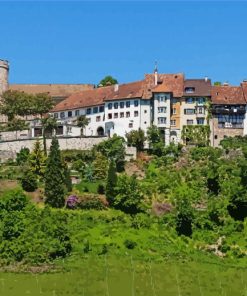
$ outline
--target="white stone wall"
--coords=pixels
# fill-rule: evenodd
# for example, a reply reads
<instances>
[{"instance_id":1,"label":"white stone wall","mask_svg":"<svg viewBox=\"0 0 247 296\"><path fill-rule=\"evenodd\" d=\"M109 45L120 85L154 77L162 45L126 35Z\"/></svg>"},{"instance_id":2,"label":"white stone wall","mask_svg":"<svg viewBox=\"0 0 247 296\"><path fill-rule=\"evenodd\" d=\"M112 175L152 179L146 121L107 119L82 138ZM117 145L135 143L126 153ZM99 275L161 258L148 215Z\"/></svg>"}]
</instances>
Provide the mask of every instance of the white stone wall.
<instances>
[{"instance_id":1,"label":"white stone wall","mask_svg":"<svg viewBox=\"0 0 247 296\"><path fill-rule=\"evenodd\" d=\"M156 93L154 96L154 105L153 114L154 118L153 123L158 127L163 130L164 130L165 144L169 146L170 140L170 130L171 104L171 95L167 93ZM165 118L166 122L165 123L161 123L158 118ZM165 108L164 112L161 112L161 108Z\"/></svg>"},{"instance_id":2,"label":"white stone wall","mask_svg":"<svg viewBox=\"0 0 247 296\"><path fill-rule=\"evenodd\" d=\"M105 103L105 118L106 134L110 136L114 135L112 134L116 134L119 136L125 137L126 133L128 133L132 130L138 130L141 126L141 100L139 99L128 99L124 100L110 101ZM118 103L118 108L114 108L114 103ZM121 101L124 104L122 108L120 106ZM125 104L129 101L130 105L129 107ZM112 109L109 109L109 104L112 104ZM135 101L138 102L138 106L135 106ZM138 112L138 116L135 116L135 112ZM113 118L109 118L109 114L111 114ZM129 117L126 116L127 112L129 112ZM115 117L115 114L117 114L117 117ZM121 117L121 114L123 114L123 117Z\"/></svg>"},{"instance_id":3,"label":"white stone wall","mask_svg":"<svg viewBox=\"0 0 247 296\"><path fill-rule=\"evenodd\" d=\"M98 144L103 141L107 139L106 137L91 137L87 138L58 138L60 147L61 150L72 149L89 150L93 148L93 146ZM21 149L22 148L28 148L32 151L34 144L37 139L30 139L28 140L20 140L12 141L0 142L0 159L3 154L6 154L6 151L12 155L16 155ZM48 150L49 150L51 143L51 139L47 139L47 146ZM42 139L39 140L42 142Z\"/></svg>"}]
</instances>

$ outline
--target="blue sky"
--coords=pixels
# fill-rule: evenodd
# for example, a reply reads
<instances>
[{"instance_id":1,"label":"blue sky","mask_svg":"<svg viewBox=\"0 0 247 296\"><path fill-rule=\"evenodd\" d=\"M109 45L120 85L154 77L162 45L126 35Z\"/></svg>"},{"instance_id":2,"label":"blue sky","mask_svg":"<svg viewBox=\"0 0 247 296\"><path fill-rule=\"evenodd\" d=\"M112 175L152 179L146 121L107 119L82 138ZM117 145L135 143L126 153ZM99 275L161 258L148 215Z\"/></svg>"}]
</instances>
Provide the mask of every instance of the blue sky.
<instances>
[{"instance_id":1,"label":"blue sky","mask_svg":"<svg viewBox=\"0 0 247 296\"><path fill-rule=\"evenodd\" d=\"M98 83L100 79L109 74L114 76L122 83L142 79L144 74L152 72L155 60L158 61L159 72L166 73L184 72L188 78L209 76L214 81L228 81L232 84L237 84L247 77L247 2L185 2L147 2L126 2L19 2L0 2L0 58L9 60L11 69L10 78L10 83Z\"/></svg>"}]
</instances>

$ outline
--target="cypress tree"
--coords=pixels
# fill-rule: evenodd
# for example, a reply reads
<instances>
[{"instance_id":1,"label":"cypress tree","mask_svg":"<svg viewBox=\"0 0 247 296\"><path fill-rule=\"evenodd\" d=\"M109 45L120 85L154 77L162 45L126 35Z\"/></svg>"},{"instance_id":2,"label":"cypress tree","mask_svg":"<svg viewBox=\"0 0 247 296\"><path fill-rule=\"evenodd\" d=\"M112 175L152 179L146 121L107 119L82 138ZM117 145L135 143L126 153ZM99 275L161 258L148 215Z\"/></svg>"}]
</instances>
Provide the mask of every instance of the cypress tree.
<instances>
[{"instance_id":1,"label":"cypress tree","mask_svg":"<svg viewBox=\"0 0 247 296\"><path fill-rule=\"evenodd\" d=\"M65 185L63 165L62 163L58 140L54 137L51 144L49 156L48 156L46 169L45 174L45 194L46 198L45 203L46 203L53 207L60 208L64 206L65 202L66 185Z\"/></svg>"},{"instance_id":2,"label":"cypress tree","mask_svg":"<svg viewBox=\"0 0 247 296\"><path fill-rule=\"evenodd\" d=\"M64 160L63 162L63 168L64 180L67 191L70 192L72 191L72 183L70 175L70 169L69 169L67 164Z\"/></svg>"},{"instance_id":3,"label":"cypress tree","mask_svg":"<svg viewBox=\"0 0 247 296\"><path fill-rule=\"evenodd\" d=\"M107 178L106 187L105 191L107 200L110 206L111 205L112 205L114 201L115 195L115 189L117 182L116 165L114 161L112 160L111 159L109 166Z\"/></svg>"}]
</instances>

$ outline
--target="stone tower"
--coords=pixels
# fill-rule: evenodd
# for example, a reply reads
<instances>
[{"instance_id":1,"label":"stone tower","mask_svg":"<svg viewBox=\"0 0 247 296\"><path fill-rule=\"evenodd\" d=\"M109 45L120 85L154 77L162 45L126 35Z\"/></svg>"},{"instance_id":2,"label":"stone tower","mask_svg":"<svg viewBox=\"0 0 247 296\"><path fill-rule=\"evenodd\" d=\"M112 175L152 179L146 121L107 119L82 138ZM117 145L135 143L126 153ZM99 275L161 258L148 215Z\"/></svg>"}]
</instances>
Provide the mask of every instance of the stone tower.
<instances>
[{"instance_id":1,"label":"stone tower","mask_svg":"<svg viewBox=\"0 0 247 296\"><path fill-rule=\"evenodd\" d=\"M9 69L9 65L8 61L4 60L1 60L0 58L0 95L5 91L8 89L8 77Z\"/></svg>"}]
</instances>

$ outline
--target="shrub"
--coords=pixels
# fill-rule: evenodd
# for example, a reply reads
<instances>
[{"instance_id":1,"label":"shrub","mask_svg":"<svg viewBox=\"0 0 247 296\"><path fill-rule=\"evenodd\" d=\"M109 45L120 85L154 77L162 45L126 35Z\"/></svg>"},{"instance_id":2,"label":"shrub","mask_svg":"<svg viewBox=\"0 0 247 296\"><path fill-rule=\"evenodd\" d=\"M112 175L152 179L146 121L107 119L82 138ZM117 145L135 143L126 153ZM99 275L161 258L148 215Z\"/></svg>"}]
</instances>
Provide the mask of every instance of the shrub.
<instances>
[{"instance_id":1,"label":"shrub","mask_svg":"<svg viewBox=\"0 0 247 296\"><path fill-rule=\"evenodd\" d=\"M103 184L99 184L97 190L98 194L104 194L105 192L105 188Z\"/></svg>"},{"instance_id":2,"label":"shrub","mask_svg":"<svg viewBox=\"0 0 247 296\"><path fill-rule=\"evenodd\" d=\"M21 184L23 189L28 192L33 192L38 188L38 184L36 175L30 170L27 170L23 175L21 179Z\"/></svg>"},{"instance_id":3,"label":"shrub","mask_svg":"<svg viewBox=\"0 0 247 296\"><path fill-rule=\"evenodd\" d=\"M129 239L126 239L124 242L125 247L128 249L134 249L137 245L138 244L134 241Z\"/></svg>"}]
</instances>

